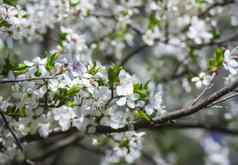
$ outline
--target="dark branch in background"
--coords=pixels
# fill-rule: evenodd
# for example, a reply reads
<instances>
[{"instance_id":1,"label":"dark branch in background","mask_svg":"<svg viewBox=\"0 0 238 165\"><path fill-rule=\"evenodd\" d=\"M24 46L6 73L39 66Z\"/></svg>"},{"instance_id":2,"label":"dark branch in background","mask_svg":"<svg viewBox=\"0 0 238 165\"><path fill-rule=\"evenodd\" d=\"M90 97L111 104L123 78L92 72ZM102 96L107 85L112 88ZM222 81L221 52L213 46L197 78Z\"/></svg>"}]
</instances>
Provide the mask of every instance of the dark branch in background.
<instances>
[{"instance_id":1,"label":"dark branch in background","mask_svg":"<svg viewBox=\"0 0 238 165\"><path fill-rule=\"evenodd\" d=\"M15 133L11 127L7 119L2 111L0 109L0 116L1 116L4 123L6 127L7 128L14 139L16 145L20 150L23 154L24 156L24 163L27 165L34 165L35 163L28 159L27 159L25 151L22 145L20 140Z\"/></svg>"},{"instance_id":2,"label":"dark branch in background","mask_svg":"<svg viewBox=\"0 0 238 165\"><path fill-rule=\"evenodd\" d=\"M9 131L14 139L17 146L21 151L21 152L25 153L24 152L23 146L22 146L20 141L17 136L14 132L10 126L8 121L3 112L1 111L0 110L0 114L6 127Z\"/></svg>"},{"instance_id":3,"label":"dark branch in background","mask_svg":"<svg viewBox=\"0 0 238 165\"><path fill-rule=\"evenodd\" d=\"M74 133L74 134L57 142L51 146L50 147L48 150L44 150L44 153L41 155L32 159L33 160L37 162L41 161L47 158L48 158L53 155L59 151L64 149L72 145L83 138L79 133Z\"/></svg>"},{"instance_id":4,"label":"dark branch in background","mask_svg":"<svg viewBox=\"0 0 238 165\"><path fill-rule=\"evenodd\" d=\"M189 74L189 70L187 69L179 73L176 73L172 75L169 77L161 77L163 78L159 79L159 83L163 83L161 84L167 83L171 81L177 80L181 78L182 78L188 74Z\"/></svg>"},{"instance_id":5,"label":"dark branch in background","mask_svg":"<svg viewBox=\"0 0 238 165\"><path fill-rule=\"evenodd\" d=\"M46 80L44 80L45 88L46 86L46 91L44 95L44 112L48 112L49 107L48 106L48 100L49 90L48 81Z\"/></svg>"},{"instance_id":6,"label":"dark branch in background","mask_svg":"<svg viewBox=\"0 0 238 165\"><path fill-rule=\"evenodd\" d=\"M191 48L198 49L205 47L212 46L226 46L230 43L228 42L237 41L238 39L238 33L233 34L231 37L230 37L226 39L219 41L213 41L206 43L201 44L197 44L191 45Z\"/></svg>"},{"instance_id":7,"label":"dark branch in background","mask_svg":"<svg viewBox=\"0 0 238 165\"><path fill-rule=\"evenodd\" d=\"M236 2L234 1L236 0L225 0L222 2L216 2L210 6L204 11L199 14L198 16L199 18L203 18L207 16L211 10L217 7L223 7L227 5L229 5Z\"/></svg>"},{"instance_id":8,"label":"dark branch in background","mask_svg":"<svg viewBox=\"0 0 238 165\"><path fill-rule=\"evenodd\" d=\"M171 129L205 129L205 130L217 132L231 135L238 135L238 129L232 129L224 127L221 127L216 125L212 125L201 123L194 123L182 122L179 122L175 123L171 123L165 124L160 126L159 129L164 129L162 128ZM156 128L152 128L152 130L156 130L158 128L154 127Z\"/></svg>"},{"instance_id":9,"label":"dark branch in background","mask_svg":"<svg viewBox=\"0 0 238 165\"><path fill-rule=\"evenodd\" d=\"M119 65L123 65L122 66L124 65L136 54L148 47L147 45L143 45L139 46L139 47L135 49L127 55L120 61Z\"/></svg>"},{"instance_id":10,"label":"dark branch in background","mask_svg":"<svg viewBox=\"0 0 238 165\"><path fill-rule=\"evenodd\" d=\"M216 2L210 6L205 10L198 14L198 18L202 18L201 19L206 17L209 16L209 12L213 9L217 7L223 7L227 5L229 5L233 3L235 3L235 1L233 0L225 0L222 2ZM191 25L192 24L189 24L183 28L182 32L184 32L188 31Z\"/></svg>"},{"instance_id":11,"label":"dark branch in background","mask_svg":"<svg viewBox=\"0 0 238 165\"><path fill-rule=\"evenodd\" d=\"M77 146L81 147L79 148L85 150L86 151L93 152L95 154L99 155L103 155L106 153L104 151L90 146L88 146L82 143L78 143Z\"/></svg>"},{"instance_id":12,"label":"dark branch in background","mask_svg":"<svg viewBox=\"0 0 238 165\"><path fill-rule=\"evenodd\" d=\"M41 49L40 55L43 59L47 54L45 53L50 50L55 46L57 45L59 37L58 34L59 36L60 31L59 27L60 27L57 23L55 27L54 25L54 29L49 28L49 26L46 30L46 32L43 36L43 40L41 46L42 44Z\"/></svg>"}]
</instances>

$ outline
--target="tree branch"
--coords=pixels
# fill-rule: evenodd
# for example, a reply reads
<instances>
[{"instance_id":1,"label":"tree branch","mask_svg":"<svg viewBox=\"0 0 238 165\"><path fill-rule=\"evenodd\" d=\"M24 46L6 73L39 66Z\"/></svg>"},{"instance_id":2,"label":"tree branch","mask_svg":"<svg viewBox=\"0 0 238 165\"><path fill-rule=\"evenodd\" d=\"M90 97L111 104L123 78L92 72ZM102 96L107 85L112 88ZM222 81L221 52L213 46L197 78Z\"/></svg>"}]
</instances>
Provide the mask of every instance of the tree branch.
<instances>
[{"instance_id":1,"label":"tree branch","mask_svg":"<svg viewBox=\"0 0 238 165\"><path fill-rule=\"evenodd\" d=\"M217 92L214 93L207 98L200 102L200 103L193 105L192 106L180 109L173 112L170 112L165 115L160 117L155 121L153 123L143 122L138 122L133 124L135 130L159 127L161 124L166 123L169 121L185 117L195 113L202 110L202 109L206 108L211 104L219 99L223 96L231 92L238 87L238 80L237 80L228 86L223 88ZM114 129L110 127L106 126L97 126L96 133L109 133L124 132L129 130L130 126L129 125L125 125L127 126L118 129Z\"/></svg>"},{"instance_id":2,"label":"tree branch","mask_svg":"<svg viewBox=\"0 0 238 165\"><path fill-rule=\"evenodd\" d=\"M238 86L238 80L237 80L228 86L223 88L217 92L214 93L205 99L194 105L171 112L168 113L163 116L159 117L158 119L151 123L147 122L137 122L133 124L133 128L136 130L145 129L151 129L156 128L165 127L166 124L169 124L169 121L182 118L193 114L206 108L210 107L210 106L221 102L221 100L223 101L227 100L227 98L223 99L219 99L221 98L227 94L235 90ZM105 134L116 133L125 132L130 130L131 126L127 125L124 127L116 129L112 128L108 126L98 125L100 126L96 126L96 132L93 134ZM228 133L236 134L237 130L230 130L226 128L222 128L214 126L206 127L208 126L201 126L201 124L197 124L190 126L186 126L186 128L192 128L192 126L195 128L208 129L220 131ZM25 142L30 142L40 140L44 139L37 134L34 135L29 135L21 138L20 141ZM71 134L78 131L76 128L71 128L71 129L65 132L55 132L50 135L50 137L68 133ZM169 125L170 127L172 126L177 127L181 127L181 125L179 126L173 125Z\"/></svg>"},{"instance_id":3,"label":"tree branch","mask_svg":"<svg viewBox=\"0 0 238 165\"><path fill-rule=\"evenodd\" d=\"M38 77L30 78L21 79L9 80L0 80L0 84L13 84L22 82L37 81L44 81L49 79L53 79L57 77L53 76L51 77L42 77L36 78Z\"/></svg>"}]
</instances>

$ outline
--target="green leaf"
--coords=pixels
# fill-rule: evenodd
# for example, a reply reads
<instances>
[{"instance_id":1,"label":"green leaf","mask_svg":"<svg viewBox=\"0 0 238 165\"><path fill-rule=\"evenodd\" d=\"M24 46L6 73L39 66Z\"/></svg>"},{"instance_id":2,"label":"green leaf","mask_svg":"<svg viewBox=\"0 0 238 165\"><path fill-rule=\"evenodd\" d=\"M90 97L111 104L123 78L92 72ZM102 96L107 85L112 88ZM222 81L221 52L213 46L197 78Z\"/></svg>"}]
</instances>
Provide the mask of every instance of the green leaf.
<instances>
[{"instance_id":1,"label":"green leaf","mask_svg":"<svg viewBox=\"0 0 238 165\"><path fill-rule=\"evenodd\" d=\"M68 33L64 32L61 32L59 35L59 41L58 41L60 46L63 47L63 42L66 40Z\"/></svg>"},{"instance_id":2,"label":"green leaf","mask_svg":"<svg viewBox=\"0 0 238 165\"><path fill-rule=\"evenodd\" d=\"M120 41L124 40L126 33L128 32L128 28L126 26L125 28L119 31L116 31L115 34L115 38Z\"/></svg>"},{"instance_id":3,"label":"green leaf","mask_svg":"<svg viewBox=\"0 0 238 165\"><path fill-rule=\"evenodd\" d=\"M215 40L220 39L221 35L220 31L216 30L214 30L213 32L212 30L213 39Z\"/></svg>"},{"instance_id":4,"label":"green leaf","mask_svg":"<svg viewBox=\"0 0 238 165\"><path fill-rule=\"evenodd\" d=\"M189 50L189 57L191 58L192 62L192 63L196 64L197 62L197 55L198 57L196 50L196 49L190 47Z\"/></svg>"},{"instance_id":5,"label":"green leaf","mask_svg":"<svg viewBox=\"0 0 238 165\"><path fill-rule=\"evenodd\" d=\"M111 67L108 69L108 75L109 85L111 88L115 86L119 81L119 74L120 72L123 68L121 66L115 65Z\"/></svg>"},{"instance_id":6,"label":"green leaf","mask_svg":"<svg viewBox=\"0 0 238 165\"><path fill-rule=\"evenodd\" d=\"M217 48L216 50L214 59L209 59L209 69L211 72L215 72L223 66L224 58L224 49L220 48Z\"/></svg>"},{"instance_id":7,"label":"green leaf","mask_svg":"<svg viewBox=\"0 0 238 165\"><path fill-rule=\"evenodd\" d=\"M130 139L126 138L125 139L121 141L119 147L122 148L129 148L129 140Z\"/></svg>"},{"instance_id":8,"label":"green leaf","mask_svg":"<svg viewBox=\"0 0 238 165\"><path fill-rule=\"evenodd\" d=\"M70 0L71 7L72 6L76 6L80 4L80 0Z\"/></svg>"},{"instance_id":9,"label":"green leaf","mask_svg":"<svg viewBox=\"0 0 238 165\"><path fill-rule=\"evenodd\" d=\"M75 100L70 100L67 102L67 106L72 107L72 108L76 106L76 104Z\"/></svg>"},{"instance_id":10,"label":"green leaf","mask_svg":"<svg viewBox=\"0 0 238 165\"><path fill-rule=\"evenodd\" d=\"M58 59L59 55L58 53L55 53L51 55L47 58L47 61L46 66L45 66L48 71L50 71L54 68L56 60Z\"/></svg>"},{"instance_id":11,"label":"green leaf","mask_svg":"<svg viewBox=\"0 0 238 165\"><path fill-rule=\"evenodd\" d=\"M18 1L19 0L3 0L3 3L13 6L16 6Z\"/></svg>"},{"instance_id":12,"label":"green leaf","mask_svg":"<svg viewBox=\"0 0 238 165\"><path fill-rule=\"evenodd\" d=\"M145 101L147 101L149 98L150 92L148 86L149 81L148 83L147 81L147 83L143 85L144 84L141 84L137 83L139 84L134 84L134 90L133 88L135 94L136 92L139 96L139 99Z\"/></svg>"},{"instance_id":13,"label":"green leaf","mask_svg":"<svg viewBox=\"0 0 238 165\"><path fill-rule=\"evenodd\" d=\"M92 75L96 75L100 70L100 67L97 67L96 62L94 62L93 66L89 69L88 73Z\"/></svg>"},{"instance_id":14,"label":"green leaf","mask_svg":"<svg viewBox=\"0 0 238 165\"><path fill-rule=\"evenodd\" d=\"M41 72L39 69L37 69L34 74L36 77L40 77L42 73Z\"/></svg>"},{"instance_id":15,"label":"green leaf","mask_svg":"<svg viewBox=\"0 0 238 165\"><path fill-rule=\"evenodd\" d=\"M149 17L149 21L148 28L153 30L154 28L160 26L160 20L156 17L156 13L152 13Z\"/></svg>"},{"instance_id":16,"label":"green leaf","mask_svg":"<svg viewBox=\"0 0 238 165\"><path fill-rule=\"evenodd\" d=\"M0 18L0 28L3 27L8 28L12 25L10 24L5 20L2 18Z\"/></svg>"},{"instance_id":17,"label":"green leaf","mask_svg":"<svg viewBox=\"0 0 238 165\"><path fill-rule=\"evenodd\" d=\"M139 119L141 119L147 122L152 122L152 118L143 111L139 110L140 111L135 111L135 116Z\"/></svg>"},{"instance_id":18,"label":"green leaf","mask_svg":"<svg viewBox=\"0 0 238 165\"><path fill-rule=\"evenodd\" d=\"M6 115L16 118L22 117L26 117L27 115L27 110L25 106L21 108L17 108L16 106L11 106L13 107L8 107L6 112L5 113Z\"/></svg>"},{"instance_id":19,"label":"green leaf","mask_svg":"<svg viewBox=\"0 0 238 165\"><path fill-rule=\"evenodd\" d=\"M205 1L207 0L195 0L196 4L201 5L207 2Z\"/></svg>"},{"instance_id":20,"label":"green leaf","mask_svg":"<svg viewBox=\"0 0 238 165\"><path fill-rule=\"evenodd\" d=\"M23 74L27 72L29 68L30 67L25 64L19 64L17 68L14 69L14 73L17 75L19 75Z\"/></svg>"},{"instance_id":21,"label":"green leaf","mask_svg":"<svg viewBox=\"0 0 238 165\"><path fill-rule=\"evenodd\" d=\"M67 90L66 95L68 97L72 97L76 95L77 95L80 90L81 89L79 85L75 85L71 87Z\"/></svg>"},{"instance_id":22,"label":"green leaf","mask_svg":"<svg viewBox=\"0 0 238 165\"><path fill-rule=\"evenodd\" d=\"M5 76L7 76L9 72L9 71L16 70L14 69L18 66L17 65L16 61L12 60L12 57L11 59L9 55L8 57L7 57L3 59L4 63L2 66L1 74Z\"/></svg>"},{"instance_id":23,"label":"green leaf","mask_svg":"<svg viewBox=\"0 0 238 165\"><path fill-rule=\"evenodd\" d=\"M58 104L57 106L59 106L67 104L69 106L74 106L75 104L73 100L72 101L72 97L77 95L80 90L80 86L76 85L73 86L68 89L66 88L59 88L55 94L54 95L54 101L59 103Z\"/></svg>"}]
</instances>

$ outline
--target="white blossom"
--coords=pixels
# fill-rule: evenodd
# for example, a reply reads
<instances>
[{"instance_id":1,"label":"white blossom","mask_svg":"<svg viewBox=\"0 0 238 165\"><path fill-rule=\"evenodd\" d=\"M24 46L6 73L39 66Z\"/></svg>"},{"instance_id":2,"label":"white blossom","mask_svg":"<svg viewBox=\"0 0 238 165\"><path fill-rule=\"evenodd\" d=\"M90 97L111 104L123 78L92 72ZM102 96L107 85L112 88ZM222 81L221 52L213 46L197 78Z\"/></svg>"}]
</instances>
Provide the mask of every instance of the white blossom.
<instances>
[{"instance_id":1,"label":"white blossom","mask_svg":"<svg viewBox=\"0 0 238 165\"><path fill-rule=\"evenodd\" d=\"M133 78L127 73L123 70L119 73L120 85L116 87L116 89L117 95L122 96L128 96L133 94Z\"/></svg>"},{"instance_id":2,"label":"white blossom","mask_svg":"<svg viewBox=\"0 0 238 165\"><path fill-rule=\"evenodd\" d=\"M71 125L72 119L76 117L76 115L73 109L65 106L58 108L53 111L53 116L54 120L58 122L60 127L62 131L65 131L69 129Z\"/></svg>"},{"instance_id":3,"label":"white blossom","mask_svg":"<svg viewBox=\"0 0 238 165\"><path fill-rule=\"evenodd\" d=\"M48 123L40 123L39 126L39 130L38 131L40 135L41 136L45 138L49 136L47 135L49 135L51 131L50 128L50 124Z\"/></svg>"},{"instance_id":4,"label":"white blossom","mask_svg":"<svg viewBox=\"0 0 238 165\"><path fill-rule=\"evenodd\" d=\"M224 62L223 64L225 69L229 71L231 75L236 75L238 71L238 62L235 60L233 55L230 50L226 49L228 50L225 50L224 57Z\"/></svg>"},{"instance_id":5,"label":"white blossom","mask_svg":"<svg viewBox=\"0 0 238 165\"><path fill-rule=\"evenodd\" d=\"M211 79L212 81L212 76L205 74L207 73L201 72L198 77L194 77L190 80L193 82L194 82L197 88L201 88L202 86L206 86L210 85Z\"/></svg>"},{"instance_id":6,"label":"white blossom","mask_svg":"<svg viewBox=\"0 0 238 165\"><path fill-rule=\"evenodd\" d=\"M156 39L157 39L161 36L160 32L158 28L153 29L155 30L150 30L146 31L142 38L143 38L143 41L149 46L153 46Z\"/></svg>"},{"instance_id":7,"label":"white blossom","mask_svg":"<svg viewBox=\"0 0 238 165\"><path fill-rule=\"evenodd\" d=\"M204 41L204 42L208 42L212 39L212 35L209 31L208 33L208 29L204 21L199 19L196 17L192 17L191 22L191 27L190 25L189 30L187 34L190 39L194 40L195 43L200 44Z\"/></svg>"}]
</instances>

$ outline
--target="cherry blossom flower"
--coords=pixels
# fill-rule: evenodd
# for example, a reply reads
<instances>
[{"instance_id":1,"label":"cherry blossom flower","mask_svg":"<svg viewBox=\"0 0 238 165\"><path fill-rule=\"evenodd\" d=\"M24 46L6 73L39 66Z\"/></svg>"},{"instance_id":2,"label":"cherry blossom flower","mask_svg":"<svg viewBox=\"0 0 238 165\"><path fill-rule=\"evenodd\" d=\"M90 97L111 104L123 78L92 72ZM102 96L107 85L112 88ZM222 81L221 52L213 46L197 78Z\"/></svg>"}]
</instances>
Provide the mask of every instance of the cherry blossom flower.
<instances>
[{"instance_id":1,"label":"cherry blossom flower","mask_svg":"<svg viewBox=\"0 0 238 165\"><path fill-rule=\"evenodd\" d=\"M194 85L198 88L201 88L203 86L208 86L210 83L212 79L212 76L205 74L207 73L201 72L198 77L194 77L190 80L196 84Z\"/></svg>"},{"instance_id":2,"label":"cherry blossom flower","mask_svg":"<svg viewBox=\"0 0 238 165\"><path fill-rule=\"evenodd\" d=\"M224 58L224 62L223 64L225 69L229 71L231 75L236 75L238 72L238 63L236 59L235 61L234 54L234 53L227 49L226 51L225 49Z\"/></svg>"}]
</instances>

